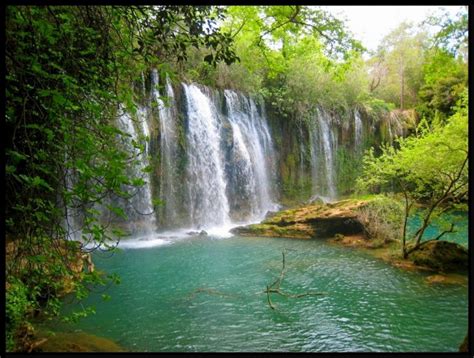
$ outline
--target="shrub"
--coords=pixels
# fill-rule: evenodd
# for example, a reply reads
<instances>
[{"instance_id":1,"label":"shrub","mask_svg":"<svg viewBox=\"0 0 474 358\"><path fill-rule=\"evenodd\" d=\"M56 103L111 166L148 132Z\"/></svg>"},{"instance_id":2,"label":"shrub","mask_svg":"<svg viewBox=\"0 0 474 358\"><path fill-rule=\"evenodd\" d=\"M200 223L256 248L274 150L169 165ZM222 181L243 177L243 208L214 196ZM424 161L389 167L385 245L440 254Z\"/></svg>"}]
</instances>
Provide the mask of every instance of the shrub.
<instances>
[{"instance_id":1,"label":"shrub","mask_svg":"<svg viewBox=\"0 0 474 358\"><path fill-rule=\"evenodd\" d=\"M385 196L379 196L372 200L366 205L358 209L358 219L364 226L365 232L369 239L387 243L391 241L399 241L402 236L403 219L404 215L403 205L398 201L396 199Z\"/></svg>"},{"instance_id":2,"label":"shrub","mask_svg":"<svg viewBox=\"0 0 474 358\"><path fill-rule=\"evenodd\" d=\"M26 323L26 317L33 307L28 297L28 289L20 280L16 280L7 283L6 298L6 351L13 351L16 349L15 338L16 333L21 326Z\"/></svg>"}]
</instances>

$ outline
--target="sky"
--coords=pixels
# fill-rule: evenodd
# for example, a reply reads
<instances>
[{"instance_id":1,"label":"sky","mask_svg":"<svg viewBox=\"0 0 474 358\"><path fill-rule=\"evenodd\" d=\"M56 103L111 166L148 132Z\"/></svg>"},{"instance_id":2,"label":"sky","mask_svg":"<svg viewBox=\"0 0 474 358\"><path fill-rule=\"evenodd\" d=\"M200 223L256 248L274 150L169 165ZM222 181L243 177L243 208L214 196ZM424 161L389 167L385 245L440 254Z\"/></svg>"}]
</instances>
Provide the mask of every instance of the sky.
<instances>
[{"instance_id":1,"label":"sky","mask_svg":"<svg viewBox=\"0 0 474 358\"><path fill-rule=\"evenodd\" d=\"M402 22L406 20L418 23L424 20L428 15L438 13L438 9L445 8L451 14L456 14L463 6L322 6L320 7L330 12L337 18L341 20L347 19L345 22L356 39L360 40L365 47L370 51L374 51L384 36L388 34Z\"/></svg>"}]
</instances>

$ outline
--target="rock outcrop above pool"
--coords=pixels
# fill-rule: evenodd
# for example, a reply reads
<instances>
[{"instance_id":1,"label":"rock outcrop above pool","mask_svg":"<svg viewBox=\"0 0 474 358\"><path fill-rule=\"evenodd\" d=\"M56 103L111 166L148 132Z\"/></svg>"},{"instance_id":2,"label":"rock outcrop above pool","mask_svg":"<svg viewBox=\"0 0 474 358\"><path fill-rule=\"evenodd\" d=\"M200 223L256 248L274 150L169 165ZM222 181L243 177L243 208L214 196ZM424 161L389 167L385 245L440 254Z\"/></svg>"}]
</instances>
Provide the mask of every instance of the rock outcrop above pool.
<instances>
[{"instance_id":1,"label":"rock outcrop above pool","mask_svg":"<svg viewBox=\"0 0 474 358\"><path fill-rule=\"evenodd\" d=\"M367 201L361 200L349 199L334 203L322 204L314 204L294 209L285 210L274 214L260 223L246 226L243 226L232 229L232 233L244 236L257 236L274 237L297 238L301 239L324 238L334 237L335 234L350 235L356 235L364 233L364 228L358 219L356 209L366 205Z\"/></svg>"},{"instance_id":2,"label":"rock outcrop above pool","mask_svg":"<svg viewBox=\"0 0 474 358\"><path fill-rule=\"evenodd\" d=\"M468 268L468 253L467 249L460 245L452 242L442 241L430 241L418 248L409 255L409 259L415 263L415 264L428 267L436 271L445 272L467 272Z\"/></svg>"},{"instance_id":3,"label":"rock outcrop above pool","mask_svg":"<svg viewBox=\"0 0 474 358\"><path fill-rule=\"evenodd\" d=\"M368 225L360 216L361 209L367 207L371 200L348 199L333 203L315 203L293 209L284 210L267 216L261 223L233 228L231 232L238 235L253 237L275 237L305 239L330 238L328 242L339 245L367 250L374 255L395 266L407 270L437 272L442 274L453 273L466 274L468 267L468 254L467 249L458 244L446 241L432 241L422 245L411 253L407 259L401 258L401 241L388 237L376 240L369 238L363 222ZM434 275L427 281L431 283L449 283L464 284L465 280L446 276Z\"/></svg>"}]
</instances>

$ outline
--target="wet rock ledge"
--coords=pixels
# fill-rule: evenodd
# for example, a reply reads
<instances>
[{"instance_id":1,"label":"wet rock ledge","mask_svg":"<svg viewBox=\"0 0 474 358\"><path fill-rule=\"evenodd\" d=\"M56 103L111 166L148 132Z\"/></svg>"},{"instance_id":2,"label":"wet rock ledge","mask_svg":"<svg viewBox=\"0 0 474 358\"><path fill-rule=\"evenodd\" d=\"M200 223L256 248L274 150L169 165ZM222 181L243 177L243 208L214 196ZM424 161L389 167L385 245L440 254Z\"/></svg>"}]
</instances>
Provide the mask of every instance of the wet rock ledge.
<instances>
[{"instance_id":1,"label":"wet rock ledge","mask_svg":"<svg viewBox=\"0 0 474 358\"><path fill-rule=\"evenodd\" d=\"M324 204L315 204L288 210L281 211L266 219L260 223L246 226L237 227L231 230L232 233L243 236L253 236L276 237L295 238L302 239L325 238L333 237L337 234L346 235L358 235L364 233L364 227L358 219L356 210L366 205L369 201L350 199L334 203Z\"/></svg>"}]
</instances>

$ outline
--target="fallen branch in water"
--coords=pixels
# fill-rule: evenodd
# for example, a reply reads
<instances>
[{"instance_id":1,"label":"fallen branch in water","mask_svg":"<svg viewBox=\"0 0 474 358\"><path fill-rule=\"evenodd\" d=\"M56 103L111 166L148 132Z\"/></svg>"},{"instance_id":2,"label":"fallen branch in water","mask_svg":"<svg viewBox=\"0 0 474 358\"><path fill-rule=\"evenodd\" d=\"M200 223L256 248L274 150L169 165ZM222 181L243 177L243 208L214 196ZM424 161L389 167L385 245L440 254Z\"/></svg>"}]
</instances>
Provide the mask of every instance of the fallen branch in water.
<instances>
[{"instance_id":1,"label":"fallen branch in water","mask_svg":"<svg viewBox=\"0 0 474 358\"><path fill-rule=\"evenodd\" d=\"M285 250L282 253L282 269L278 278L271 284L266 286L266 290L255 293L255 294L259 294L266 293L267 297L267 301L271 309L275 310L276 306L272 303L271 298L271 294L278 294L285 297L290 298L299 298L307 296L318 296L328 294L324 292L307 292L296 294L290 294L282 291L280 288L286 272L286 267ZM240 297L242 296L229 294L223 292L208 288L197 288L189 295L188 300L193 299L197 294L202 293L222 297L233 298Z\"/></svg>"},{"instance_id":2,"label":"fallen branch in water","mask_svg":"<svg viewBox=\"0 0 474 358\"><path fill-rule=\"evenodd\" d=\"M271 309L275 310L276 306L272 304L271 300L270 293L275 293L285 297L294 298L299 298L307 296L315 296L324 295L327 293L321 292L308 292L297 294L290 294L283 292L280 288L286 272L286 266L285 253L286 252L282 251L282 269L279 278L275 281L269 286L267 284L266 289L267 299L269 305Z\"/></svg>"},{"instance_id":3,"label":"fallen branch in water","mask_svg":"<svg viewBox=\"0 0 474 358\"><path fill-rule=\"evenodd\" d=\"M270 296L269 286L268 285L266 286L267 290L266 289L268 303L270 307L270 308L275 309L275 306L272 304Z\"/></svg>"}]
</instances>

